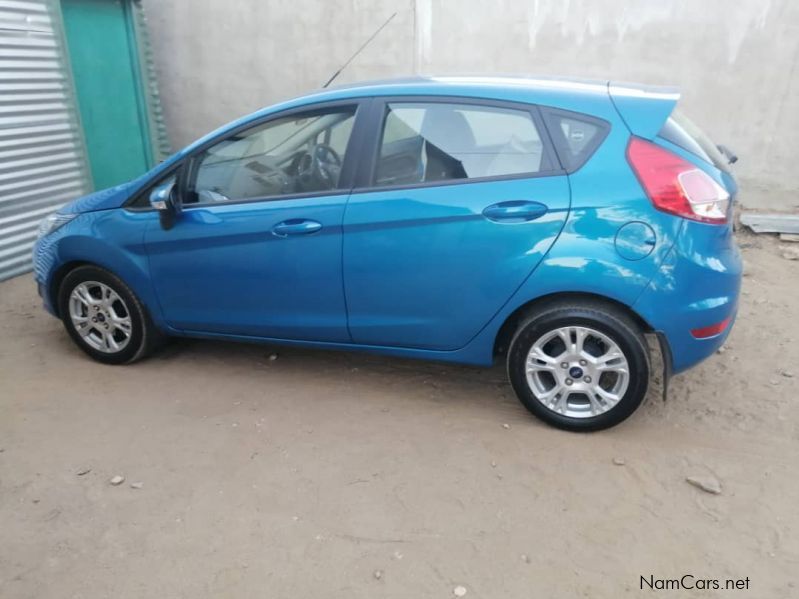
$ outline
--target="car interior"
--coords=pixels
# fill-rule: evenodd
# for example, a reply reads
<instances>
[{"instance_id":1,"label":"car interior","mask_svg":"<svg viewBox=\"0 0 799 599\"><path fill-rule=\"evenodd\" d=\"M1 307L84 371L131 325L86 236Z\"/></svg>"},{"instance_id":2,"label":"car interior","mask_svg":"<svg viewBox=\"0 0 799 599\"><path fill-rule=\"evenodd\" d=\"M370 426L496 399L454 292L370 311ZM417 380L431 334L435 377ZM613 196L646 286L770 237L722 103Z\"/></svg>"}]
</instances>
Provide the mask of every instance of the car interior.
<instances>
[{"instance_id":1,"label":"car interior","mask_svg":"<svg viewBox=\"0 0 799 599\"><path fill-rule=\"evenodd\" d=\"M207 203L337 189L344 154L354 119L354 110L313 116L289 117L271 122L246 134L230 137L207 150L195 160L186 198L186 203Z\"/></svg>"},{"instance_id":2,"label":"car interior","mask_svg":"<svg viewBox=\"0 0 799 599\"><path fill-rule=\"evenodd\" d=\"M530 116L520 111L505 111L482 107L461 106L448 104L432 104L417 108L400 106L390 109L386 117L375 185L405 185L431 182L537 172L541 169L542 145Z\"/></svg>"}]
</instances>

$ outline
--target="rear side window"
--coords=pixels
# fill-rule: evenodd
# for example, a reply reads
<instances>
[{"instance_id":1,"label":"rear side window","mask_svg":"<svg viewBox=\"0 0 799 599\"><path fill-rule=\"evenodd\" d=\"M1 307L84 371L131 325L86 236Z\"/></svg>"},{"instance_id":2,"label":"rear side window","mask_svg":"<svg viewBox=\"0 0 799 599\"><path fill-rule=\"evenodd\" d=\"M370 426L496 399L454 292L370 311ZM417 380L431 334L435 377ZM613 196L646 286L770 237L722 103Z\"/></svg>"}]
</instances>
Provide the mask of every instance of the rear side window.
<instances>
[{"instance_id":1,"label":"rear side window","mask_svg":"<svg viewBox=\"0 0 799 599\"><path fill-rule=\"evenodd\" d=\"M527 111L490 106L450 103L400 103L389 103L383 123L382 133L374 184L379 186L420 184L432 182L534 174L551 168L542 143L540 134L531 113Z\"/></svg>"},{"instance_id":2,"label":"rear side window","mask_svg":"<svg viewBox=\"0 0 799 599\"><path fill-rule=\"evenodd\" d=\"M708 138L706 134L678 109L675 109L664 125L659 133L660 137L674 144L712 164L722 171L729 172L728 162L715 144Z\"/></svg>"},{"instance_id":3,"label":"rear side window","mask_svg":"<svg viewBox=\"0 0 799 599\"><path fill-rule=\"evenodd\" d=\"M565 170L570 173L580 168L591 156L601 144L610 129L609 124L604 120L579 113L550 108L542 108L542 112L560 160Z\"/></svg>"}]
</instances>

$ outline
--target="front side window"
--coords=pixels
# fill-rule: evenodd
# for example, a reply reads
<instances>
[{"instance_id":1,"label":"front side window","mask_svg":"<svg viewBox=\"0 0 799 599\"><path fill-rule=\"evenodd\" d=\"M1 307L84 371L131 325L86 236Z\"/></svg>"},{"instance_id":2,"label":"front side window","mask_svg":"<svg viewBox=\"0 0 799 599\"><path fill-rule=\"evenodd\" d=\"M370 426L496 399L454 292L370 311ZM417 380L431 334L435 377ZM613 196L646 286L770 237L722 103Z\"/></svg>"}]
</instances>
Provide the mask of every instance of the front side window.
<instances>
[{"instance_id":1,"label":"front side window","mask_svg":"<svg viewBox=\"0 0 799 599\"><path fill-rule=\"evenodd\" d=\"M522 110L468 104L446 103L389 103L384 120L379 155L374 184L379 185L409 185L441 181L534 174L546 169L544 150L538 130L530 113Z\"/></svg>"},{"instance_id":2,"label":"front side window","mask_svg":"<svg viewBox=\"0 0 799 599\"><path fill-rule=\"evenodd\" d=\"M227 138L199 154L193 161L184 203L210 203L263 198L292 194L340 190L341 169L355 118L355 107L338 107L279 118Z\"/></svg>"},{"instance_id":3,"label":"front side window","mask_svg":"<svg viewBox=\"0 0 799 599\"><path fill-rule=\"evenodd\" d=\"M153 191L159 187L170 186L174 187L177 186L178 174L177 172L171 172L170 174L163 176L155 182L150 184L146 189L135 196L130 202L125 205L129 208L138 209L149 209L151 206L150 201L150 197Z\"/></svg>"}]
</instances>

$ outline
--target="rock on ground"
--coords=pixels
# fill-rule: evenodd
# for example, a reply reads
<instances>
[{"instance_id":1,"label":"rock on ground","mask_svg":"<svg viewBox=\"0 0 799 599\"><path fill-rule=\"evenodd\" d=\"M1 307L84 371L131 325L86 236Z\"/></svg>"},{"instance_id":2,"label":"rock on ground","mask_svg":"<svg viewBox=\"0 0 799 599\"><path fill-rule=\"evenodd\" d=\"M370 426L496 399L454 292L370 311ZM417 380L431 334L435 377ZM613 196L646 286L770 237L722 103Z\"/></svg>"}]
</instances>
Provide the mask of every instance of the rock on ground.
<instances>
[{"instance_id":1,"label":"rock on ground","mask_svg":"<svg viewBox=\"0 0 799 599\"><path fill-rule=\"evenodd\" d=\"M721 483L713 475L695 475L686 477L686 481L692 485L710 494L721 494L722 490Z\"/></svg>"}]
</instances>

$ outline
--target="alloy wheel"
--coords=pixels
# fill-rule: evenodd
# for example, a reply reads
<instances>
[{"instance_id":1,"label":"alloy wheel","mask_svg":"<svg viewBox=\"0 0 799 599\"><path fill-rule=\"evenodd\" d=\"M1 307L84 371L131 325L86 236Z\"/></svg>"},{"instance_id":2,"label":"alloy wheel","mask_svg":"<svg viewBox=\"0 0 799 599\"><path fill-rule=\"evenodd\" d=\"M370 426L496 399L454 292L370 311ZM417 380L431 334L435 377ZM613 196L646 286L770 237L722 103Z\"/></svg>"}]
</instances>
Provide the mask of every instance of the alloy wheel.
<instances>
[{"instance_id":1,"label":"alloy wheel","mask_svg":"<svg viewBox=\"0 0 799 599\"><path fill-rule=\"evenodd\" d=\"M532 345L527 355L525 369L527 382L535 398L548 409L560 415L575 418L590 418L608 412L620 402L628 388L630 377L628 360L618 344L607 335L589 327L579 326L568 326L551 330L537 339Z\"/></svg>"},{"instance_id":2,"label":"alloy wheel","mask_svg":"<svg viewBox=\"0 0 799 599\"><path fill-rule=\"evenodd\" d=\"M129 309L118 293L106 284L95 281L86 281L77 285L72 291L69 297L69 315L71 323L86 344L102 353L116 353L124 349L130 341L132 330L132 323Z\"/></svg>"}]
</instances>

